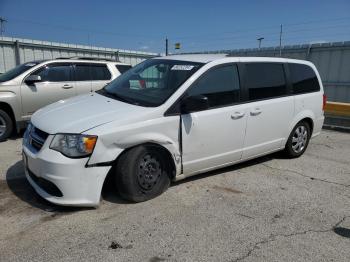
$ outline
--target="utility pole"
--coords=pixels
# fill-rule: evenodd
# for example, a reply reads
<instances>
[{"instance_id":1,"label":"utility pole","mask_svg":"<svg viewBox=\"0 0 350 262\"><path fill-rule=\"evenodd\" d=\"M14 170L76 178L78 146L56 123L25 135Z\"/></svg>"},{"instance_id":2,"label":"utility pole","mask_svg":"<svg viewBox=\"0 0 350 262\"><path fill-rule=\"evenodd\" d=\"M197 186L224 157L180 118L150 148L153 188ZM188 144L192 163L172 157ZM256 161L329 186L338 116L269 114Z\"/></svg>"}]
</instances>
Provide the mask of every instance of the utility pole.
<instances>
[{"instance_id":1,"label":"utility pole","mask_svg":"<svg viewBox=\"0 0 350 262\"><path fill-rule=\"evenodd\" d=\"M168 39L166 36L165 43L165 53L167 57L168 55Z\"/></svg>"},{"instance_id":2,"label":"utility pole","mask_svg":"<svg viewBox=\"0 0 350 262\"><path fill-rule=\"evenodd\" d=\"M281 23L280 27L280 31L279 46L279 54L281 58L282 55L282 36L283 28Z\"/></svg>"},{"instance_id":3,"label":"utility pole","mask_svg":"<svg viewBox=\"0 0 350 262\"><path fill-rule=\"evenodd\" d=\"M261 38L257 38L259 44L258 45L260 51L261 48L261 43L264 38L265 37L259 37Z\"/></svg>"},{"instance_id":4,"label":"utility pole","mask_svg":"<svg viewBox=\"0 0 350 262\"><path fill-rule=\"evenodd\" d=\"M3 36L4 28L4 23L8 21L2 17L0 17L0 35Z\"/></svg>"}]
</instances>

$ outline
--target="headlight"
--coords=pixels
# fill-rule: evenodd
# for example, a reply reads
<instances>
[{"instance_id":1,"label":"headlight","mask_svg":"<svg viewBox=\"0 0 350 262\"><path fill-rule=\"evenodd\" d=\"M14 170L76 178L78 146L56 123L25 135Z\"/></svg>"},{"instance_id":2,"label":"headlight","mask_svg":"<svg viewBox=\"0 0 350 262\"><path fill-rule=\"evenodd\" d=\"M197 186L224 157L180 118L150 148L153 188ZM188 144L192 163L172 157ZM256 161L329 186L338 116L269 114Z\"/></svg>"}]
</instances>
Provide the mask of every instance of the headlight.
<instances>
[{"instance_id":1,"label":"headlight","mask_svg":"<svg viewBox=\"0 0 350 262\"><path fill-rule=\"evenodd\" d=\"M50 145L50 148L59 152L68 157L73 158L79 158L86 157L92 154L97 140L97 136L86 135L76 134L57 134L53 139Z\"/></svg>"},{"instance_id":2,"label":"headlight","mask_svg":"<svg viewBox=\"0 0 350 262\"><path fill-rule=\"evenodd\" d=\"M27 145L28 143L28 139L31 132L32 132L33 126L31 123L31 121L27 126L26 130L23 137L23 145Z\"/></svg>"}]
</instances>

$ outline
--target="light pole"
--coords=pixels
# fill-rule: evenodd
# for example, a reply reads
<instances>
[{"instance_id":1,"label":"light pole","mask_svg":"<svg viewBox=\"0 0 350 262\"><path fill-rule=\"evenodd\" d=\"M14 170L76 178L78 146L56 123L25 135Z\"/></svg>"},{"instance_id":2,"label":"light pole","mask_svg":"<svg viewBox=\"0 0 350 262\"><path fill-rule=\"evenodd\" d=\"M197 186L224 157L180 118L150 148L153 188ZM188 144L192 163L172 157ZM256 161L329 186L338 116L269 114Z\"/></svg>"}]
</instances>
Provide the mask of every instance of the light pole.
<instances>
[{"instance_id":1,"label":"light pole","mask_svg":"<svg viewBox=\"0 0 350 262\"><path fill-rule=\"evenodd\" d=\"M261 38L257 38L258 44L259 51L261 48L261 43L264 38L265 37L259 37Z\"/></svg>"},{"instance_id":2,"label":"light pole","mask_svg":"<svg viewBox=\"0 0 350 262\"><path fill-rule=\"evenodd\" d=\"M0 35L3 36L4 29L4 25L3 24L8 21L2 17L0 17Z\"/></svg>"}]
</instances>

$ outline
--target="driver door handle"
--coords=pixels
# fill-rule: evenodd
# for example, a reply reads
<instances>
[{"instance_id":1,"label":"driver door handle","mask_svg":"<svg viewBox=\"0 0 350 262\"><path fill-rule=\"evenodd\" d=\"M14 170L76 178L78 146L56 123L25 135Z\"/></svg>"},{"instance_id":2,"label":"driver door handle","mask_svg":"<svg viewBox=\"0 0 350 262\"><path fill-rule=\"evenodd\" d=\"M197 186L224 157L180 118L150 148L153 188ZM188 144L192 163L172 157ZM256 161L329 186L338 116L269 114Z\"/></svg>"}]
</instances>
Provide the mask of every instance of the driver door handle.
<instances>
[{"instance_id":1,"label":"driver door handle","mask_svg":"<svg viewBox=\"0 0 350 262\"><path fill-rule=\"evenodd\" d=\"M64 89L69 89L73 88L73 86L68 84L66 84L61 87Z\"/></svg>"},{"instance_id":2,"label":"driver door handle","mask_svg":"<svg viewBox=\"0 0 350 262\"><path fill-rule=\"evenodd\" d=\"M245 114L246 113L242 112L236 111L238 112L234 112L231 116L231 119L235 120L238 119L242 118Z\"/></svg>"}]
</instances>

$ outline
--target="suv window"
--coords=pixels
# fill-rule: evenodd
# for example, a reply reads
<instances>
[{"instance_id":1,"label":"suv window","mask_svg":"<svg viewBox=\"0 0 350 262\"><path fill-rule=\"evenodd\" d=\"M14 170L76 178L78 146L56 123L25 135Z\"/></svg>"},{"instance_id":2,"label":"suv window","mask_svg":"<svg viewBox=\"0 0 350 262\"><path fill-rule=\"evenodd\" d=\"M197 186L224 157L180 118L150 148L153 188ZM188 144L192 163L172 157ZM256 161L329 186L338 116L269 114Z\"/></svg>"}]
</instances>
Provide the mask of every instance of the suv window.
<instances>
[{"instance_id":1,"label":"suv window","mask_svg":"<svg viewBox=\"0 0 350 262\"><path fill-rule=\"evenodd\" d=\"M115 65L119 72L122 74L131 68L131 66L129 65Z\"/></svg>"},{"instance_id":2,"label":"suv window","mask_svg":"<svg viewBox=\"0 0 350 262\"><path fill-rule=\"evenodd\" d=\"M28 70L42 62L43 61L32 61L34 62L25 63L18 66L0 75L0 82L3 82L11 80Z\"/></svg>"},{"instance_id":3,"label":"suv window","mask_svg":"<svg viewBox=\"0 0 350 262\"><path fill-rule=\"evenodd\" d=\"M92 80L110 80L111 78L111 74L107 68L107 66L105 65L93 65L91 66Z\"/></svg>"},{"instance_id":4,"label":"suv window","mask_svg":"<svg viewBox=\"0 0 350 262\"><path fill-rule=\"evenodd\" d=\"M50 64L42 68L41 68L32 74L34 75L38 75L41 77L42 81L55 82L64 82L71 81L71 65L69 64Z\"/></svg>"},{"instance_id":5,"label":"suv window","mask_svg":"<svg viewBox=\"0 0 350 262\"><path fill-rule=\"evenodd\" d=\"M248 90L249 100L256 100L277 97L287 95L287 87L284 72L283 64L275 63L247 63L245 73L245 80L246 86Z\"/></svg>"},{"instance_id":6,"label":"suv window","mask_svg":"<svg viewBox=\"0 0 350 262\"><path fill-rule=\"evenodd\" d=\"M78 81L85 81L104 80L109 80L111 79L111 75L109 71L106 66L102 64L100 65L84 63L85 64L76 64L75 67L75 80Z\"/></svg>"},{"instance_id":7,"label":"suv window","mask_svg":"<svg viewBox=\"0 0 350 262\"><path fill-rule=\"evenodd\" d=\"M298 94L312 92L316 92L320 90L320 86L316 75L313 69L309 66L301 64L295 64L291 63L290 65L289 63L289 69L293 86L293 94Z\"/></svg>"},{"instance_id":8,"label":"suv window","mask_svg":"<svg viewBox=\"0 0 350 262\"><path fill-rule=\"evenodd\" d=\"M189 96L202 95L206 96L208 98L209 106L210 108L228 105L239 102L240 96L240 88L238 70L236 65L224 65L211 70L206 73L195 82L187 93Z\"/></svg>"}]
</instances>

